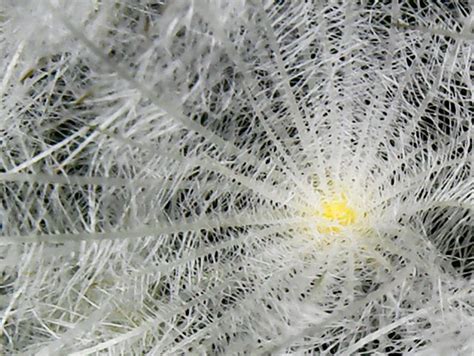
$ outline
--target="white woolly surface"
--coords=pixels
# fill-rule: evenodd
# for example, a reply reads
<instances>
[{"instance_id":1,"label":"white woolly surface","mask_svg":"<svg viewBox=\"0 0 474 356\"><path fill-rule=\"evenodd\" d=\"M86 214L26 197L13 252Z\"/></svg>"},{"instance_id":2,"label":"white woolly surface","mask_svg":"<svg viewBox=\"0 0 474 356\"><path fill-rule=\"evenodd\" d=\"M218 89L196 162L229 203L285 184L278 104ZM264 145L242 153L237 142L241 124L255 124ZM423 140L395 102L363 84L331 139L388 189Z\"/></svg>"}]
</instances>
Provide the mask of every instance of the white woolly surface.
<instances>
[{"instance_id":1,"label":"white woolly surface","mask_svg":"<svg viewBox=\"0 0 474 356\"><path fill-rule=\"evenodd\" d=\"M3 354L74 355L103 354L206 354L425 355L470 355L473 351L473 183L472 152L474 14L467 1L184 1L5 1L0 14L0 271L0 347ZM349 224L326 218L324 206L342 199L356 216Z\"/></svg>"}]
</instances>

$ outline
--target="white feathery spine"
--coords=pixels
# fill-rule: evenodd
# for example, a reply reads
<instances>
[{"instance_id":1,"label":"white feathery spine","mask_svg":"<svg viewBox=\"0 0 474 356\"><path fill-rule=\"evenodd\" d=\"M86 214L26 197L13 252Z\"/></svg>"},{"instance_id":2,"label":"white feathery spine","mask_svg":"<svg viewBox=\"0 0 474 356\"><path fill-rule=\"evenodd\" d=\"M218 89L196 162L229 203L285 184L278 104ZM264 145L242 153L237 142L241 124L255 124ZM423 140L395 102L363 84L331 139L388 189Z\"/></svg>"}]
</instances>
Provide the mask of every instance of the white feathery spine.
<instances>
[{"instance_id":1,"label":"white feathery spine","mask_svg":"<svg viewBox=\"0 0 474 356\"><path fill-rule=\"evenodd\" d=\"M472 352L474 251L472 216L474 190L472 152L474 14L468 1L445 2L423 1L160 1L24 1L5 0L0 13L0 134L0 334L0 350L7 354L214 354L386 354L395 353L467 355Z\"/></svg>"}]
</instances>

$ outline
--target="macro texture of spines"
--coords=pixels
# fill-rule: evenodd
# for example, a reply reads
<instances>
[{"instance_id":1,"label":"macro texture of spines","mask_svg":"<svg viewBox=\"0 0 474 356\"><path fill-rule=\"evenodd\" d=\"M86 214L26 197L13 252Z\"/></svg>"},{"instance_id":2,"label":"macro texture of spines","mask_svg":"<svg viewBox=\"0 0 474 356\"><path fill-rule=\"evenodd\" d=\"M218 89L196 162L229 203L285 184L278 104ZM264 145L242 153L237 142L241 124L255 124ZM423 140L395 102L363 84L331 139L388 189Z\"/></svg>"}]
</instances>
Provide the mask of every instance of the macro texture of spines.
<instances>
[{"instance_id":1,"label":"macro texture of spines","mask_svg":"<svg viewBox=\"0 0 474 356\"><path fill-rule=\"evenodd\" d=\"M0 13L0 204L0 310L1 352L8 354L270 354L452 354L467 355L474 350L471 336L474 331L472 274L474 270L472 145L474 16L468 1L191 1L41 0L5 1Z\"/></svg>"}]
</instances>

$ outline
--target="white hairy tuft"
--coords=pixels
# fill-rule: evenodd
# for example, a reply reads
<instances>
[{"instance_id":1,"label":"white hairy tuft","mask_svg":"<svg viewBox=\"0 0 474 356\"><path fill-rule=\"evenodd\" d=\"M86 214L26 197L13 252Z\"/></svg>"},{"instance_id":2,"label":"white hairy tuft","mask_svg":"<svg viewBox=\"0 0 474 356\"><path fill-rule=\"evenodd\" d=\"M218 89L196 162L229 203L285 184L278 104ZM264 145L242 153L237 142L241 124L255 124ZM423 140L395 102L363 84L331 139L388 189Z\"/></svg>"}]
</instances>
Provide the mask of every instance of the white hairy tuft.
<instances>
[{"instance_id":1,"label":"white hairy tuft","mask_svg":"<svg viewBox=\"0 0 474 356\"><path fill-rule=\"evenodd\" d=\"M474 304L473 180L472 151L474 15L468 1L336 1L156 0L6 1L0 12L0 272L0 351L5 354L72 355L105 354L155 355L168 354L307 354L324 355L469 354L474 351Z\"/></svg>"}]
</instances>

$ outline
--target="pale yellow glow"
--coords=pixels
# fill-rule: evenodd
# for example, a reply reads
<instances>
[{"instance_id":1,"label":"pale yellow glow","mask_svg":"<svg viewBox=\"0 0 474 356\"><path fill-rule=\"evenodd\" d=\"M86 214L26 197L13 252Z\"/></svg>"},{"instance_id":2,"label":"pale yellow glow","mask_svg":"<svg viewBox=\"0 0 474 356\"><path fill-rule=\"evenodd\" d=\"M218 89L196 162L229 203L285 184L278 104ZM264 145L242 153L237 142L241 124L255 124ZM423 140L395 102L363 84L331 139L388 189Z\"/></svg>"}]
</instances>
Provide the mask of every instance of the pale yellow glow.
<instances>
[{"instance_id":1,"label":"pale yellow glow","mask_svg":"<svg viewBox=\"0 0 474 356\"><path fill-rule=\"evenodd\" d=\"M320 211L317 215L326 221L328 223L323 222L319 224L317 228L320 233L336 233L340 232L341 228L346 227L355 223L357 215L354 209L350 207L346 198L343 194L340 198L323 202Z\"/></svg>"}]
</instances>

